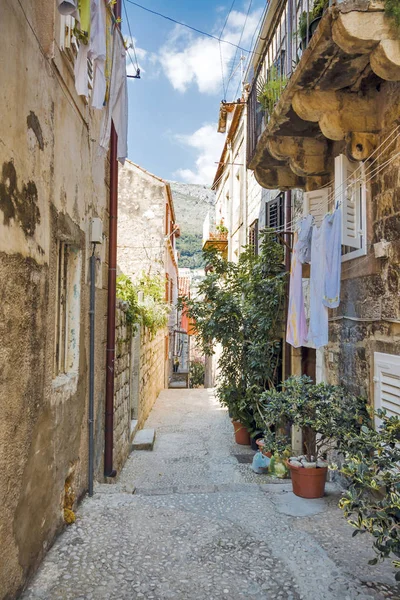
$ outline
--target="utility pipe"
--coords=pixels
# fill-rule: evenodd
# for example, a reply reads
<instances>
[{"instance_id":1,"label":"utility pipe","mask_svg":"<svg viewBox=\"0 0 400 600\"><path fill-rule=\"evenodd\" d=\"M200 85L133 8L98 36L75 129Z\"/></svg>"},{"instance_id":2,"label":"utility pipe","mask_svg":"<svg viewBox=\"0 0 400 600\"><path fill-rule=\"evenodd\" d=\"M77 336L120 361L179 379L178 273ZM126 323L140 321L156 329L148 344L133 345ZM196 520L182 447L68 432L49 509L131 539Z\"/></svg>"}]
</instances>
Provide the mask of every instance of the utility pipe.
<instances>
[{"instance_id":1,"label":"utility pipe","mask_svg":"<svg viewBox=\"0 0 400 600\"><path fill-rule=\"evenodd\" d=\"M89 454L88 458L89 464L89 480L88 484L89 490L89 496L93 497L94 463L94 364L95 342L95 266L96 268L95 244L93 244L93 251L90 260L90 308L89 312L90 318L90 339L89 362Z\"/></svg>"},{"instance_id":2,"label":"utility pipe","mask_svg":"<svg viewBox=\"0 0 400 600\"><path fill-rule=\"evenodd\" d=\"M290 231L285 234L286 239L285 258L285 265L287 273L286 293L285 312L285 325L287 324L289 301L289 276L291 265L291 253L290 249L292 246L292 241ZM288 224L290 224L292 220L292 195L290 190L285 193L285 230L288 230ZM285 379L291 375L291 345L285 341L285 363L284 367L285 375ZM286 338L286 325L283 332Z\"/></svg>"},{"instance_id":3,"label":"utility pipe","mask_svg":"<svg viewBox=\"0 0 400 600\"><path fill-rule=\"evenodd\" d=\"M113 122L111 128L110 153L110 197L109 220L109 249L108 272L108 300L107 323L107 346L106 369L106 390L105 413L105 439L104 462L104 477L115 477L117 473L113 466L113 450L114 438L113 434L114 410L114 384L116 309L116 279L117 257L117 220L118 198L118 173L117 150L117 135ZM114 14L117 21L116 27L120 27L119 22L121 15L121 1L117 0L114 6Z\"/></svg>"}]
</instances>

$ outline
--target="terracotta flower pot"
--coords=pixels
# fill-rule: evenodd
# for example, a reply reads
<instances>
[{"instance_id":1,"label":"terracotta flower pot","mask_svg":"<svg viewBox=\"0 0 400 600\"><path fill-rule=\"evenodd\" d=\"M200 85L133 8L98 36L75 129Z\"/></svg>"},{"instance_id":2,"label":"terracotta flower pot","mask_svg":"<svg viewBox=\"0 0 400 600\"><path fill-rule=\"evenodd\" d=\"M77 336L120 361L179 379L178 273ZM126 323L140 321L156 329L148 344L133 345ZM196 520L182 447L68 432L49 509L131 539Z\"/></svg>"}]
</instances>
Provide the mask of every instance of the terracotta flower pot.
<instances>
[{"instance_id":1,"label":"terracotta flower pot","mask_svg":"<svg viewBox=\"0 0 400 600\"><path fill-rule=\"evenodd\" d=\"M287 465L291 473L293 492L298 497L310 499L320 498L324 496L324 493L328 467L316 468L312 468L308 469L303 467L292 466L288 460Z\"/></svg>"},{"instance_id":2,"label":"terracotta flower pot","mask_svg":"<svg viewBox=\"0 0 400 600\"><path fill-rule=\"evenodd\" d=\"M242 445L250 445L250 435L246 427L239 422L237 421L232 421L234 428L235 436L235 440L237 444Z\"/></svg>"},{"instance_id":3,"label":"terracotta flower pot","mask_svg":"<svg viewBox=\"0 0 400 600\"><path fill-rule=\"evenodd\" d=\"M259 439L255 441L259 449L263 454L269 458L273 457L272 456L272 454L270 451L266 451L264 448L265 444L264 439Z\"/></svg>"}]
</instances>

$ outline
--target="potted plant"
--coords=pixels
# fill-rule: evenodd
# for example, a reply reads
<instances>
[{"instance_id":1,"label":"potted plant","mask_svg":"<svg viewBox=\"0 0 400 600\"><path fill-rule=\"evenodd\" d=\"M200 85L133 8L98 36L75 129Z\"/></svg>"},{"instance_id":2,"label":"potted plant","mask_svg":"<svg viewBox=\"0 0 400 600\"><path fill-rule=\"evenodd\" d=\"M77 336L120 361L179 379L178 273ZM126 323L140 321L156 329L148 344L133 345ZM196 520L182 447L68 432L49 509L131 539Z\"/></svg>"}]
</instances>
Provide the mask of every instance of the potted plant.
<instances>
[{"instance_id":1,"label":"potted plant","mask_svg":"<svg viewBox=\"0 0 400 600\"><path fill-rule=\"evenodd\" d=\"M388 417L385 411L379 410L376 415L382 421L378 430L363 425L358 435L349 435L347 441L348 447L344 463L340 470L350 483L349 487L339 505L348 521L355 529L353 536L362 533L369 532L372 536L376 557L368 561L371 565L390 557L395 557L393 564L397 569L396 580L400 581L400 445L400 419L396 416Z\"/></svg>"},{"instance_id":2,"label":"potted plant","mask_svg":"<svg viewBox=\"0 0 400 600\"><path fill-rule=\"evenodd\" d=\"M262 396L262 403L259 407L264 419L271 425L282 427L282 422L302 428L304 452L301 456L292 456L286 463L291 472L294 494L304 498L316 498L323 497L328 468L327 457L329 451L344 449L350 432L359 432L362 425L369 422L370 418L365 401L350 394L340 387L326 384L313 384L311 378L304 377L293 377L284 382L280 391L265 392Z\"/></svg>"},{"instance_id":3,"label":"potted plant","mask_svg":"<svg viewBox=\"0 0 400 600\"><path fill-rule=\"evenodd\" d=\"M298 31L300 39L300 46L303 51L307 47L307 26L308 28L308 41L310 40L316 29L325 11L329 5L329 0L316 0L312 9L308 14L307 11L303 11L300 16L299 21Z\"/></svg>"}]
</instances>

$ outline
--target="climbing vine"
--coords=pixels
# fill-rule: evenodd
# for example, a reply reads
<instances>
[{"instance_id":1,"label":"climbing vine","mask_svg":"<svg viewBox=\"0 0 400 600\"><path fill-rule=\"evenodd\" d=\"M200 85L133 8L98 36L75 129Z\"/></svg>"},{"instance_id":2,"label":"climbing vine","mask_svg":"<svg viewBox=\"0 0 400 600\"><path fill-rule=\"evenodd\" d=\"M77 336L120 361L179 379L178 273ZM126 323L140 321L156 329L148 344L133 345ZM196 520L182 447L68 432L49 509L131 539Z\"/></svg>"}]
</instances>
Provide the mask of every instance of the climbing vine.
<instances>
[{"instance_id":1,"label":"climbing vine","mask_svg":"<svg viewBox=\"0 0 400 600\"><path fill-rule=\"evenodd\" d=\"M148 274L142 274L138 282L134 284L130 278L123 274L117 278L117 298L128 303L128 308L126 312L128 322L134 327L138 325L142 325L148 329L153 337L157 331L163 328L167 325L171 307L164 299L165 289L165 284L160 276L152 276ZM139 292L143 292L143 298L139 300Z\"/></svg>"}]
</instances>

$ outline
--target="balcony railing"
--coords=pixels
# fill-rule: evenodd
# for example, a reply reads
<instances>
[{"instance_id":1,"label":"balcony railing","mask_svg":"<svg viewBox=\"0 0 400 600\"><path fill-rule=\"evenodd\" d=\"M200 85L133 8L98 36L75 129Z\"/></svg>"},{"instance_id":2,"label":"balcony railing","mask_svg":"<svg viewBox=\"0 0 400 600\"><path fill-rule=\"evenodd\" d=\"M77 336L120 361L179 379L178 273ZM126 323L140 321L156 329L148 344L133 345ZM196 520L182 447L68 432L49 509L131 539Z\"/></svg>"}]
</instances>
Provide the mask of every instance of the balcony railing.
<instances>
[{"instance_id":1,"label":"balcony railing","mask_svg":"<svg viewBox=\"0 0 400 600\"><path fill-rule=\"evenodd\" d=\"M331 4L333 0L271 0L260 35L266 42L256 68L253 79L249 82L251 87L248 99L248 117L247 162L250 163L254 155L258 140L265 128L273 109L288 81L296 69L301 57L317 27L324 10Z\"/></svg>"}]
</instances>

